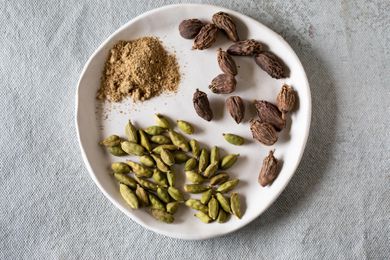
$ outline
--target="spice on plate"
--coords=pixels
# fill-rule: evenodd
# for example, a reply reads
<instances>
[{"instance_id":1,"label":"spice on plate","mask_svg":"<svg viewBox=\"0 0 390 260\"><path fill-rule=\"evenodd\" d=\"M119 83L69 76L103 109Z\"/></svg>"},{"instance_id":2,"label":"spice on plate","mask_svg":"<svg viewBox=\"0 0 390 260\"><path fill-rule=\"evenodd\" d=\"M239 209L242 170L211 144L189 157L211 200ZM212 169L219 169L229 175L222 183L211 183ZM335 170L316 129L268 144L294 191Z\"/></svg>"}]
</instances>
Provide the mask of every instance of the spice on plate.
<instances>
[{"instance_id":1,"label":"spice on plate","mask_svg":"<svg viewBox=\"0 0 390 260\"><path fill-rule=\"evenodd\" d=\"M126 97L131 96L134 101L143 101L166 92L175 92L178 88L180 80L179 66L176 59L175 55L168 53L163 46L161 41L156 37L143 37L138 39L130 41L118 41L110 51L105 65L100 88L97 95L98 99L116 102L122 101Z\"/></svg>"},{"instance_id":2,"label":"spice on plate","mask_svg":"<svg viewBox=\"0 0 390 260\"><path fill-rule=\"evenodd\" d=\"M201 29L204 25L199 19L186 19L188 20L183 20L179 25L179 31L181 36L186 39L192 39L196 37Z\"/></svg>"},{"instance_id":3,"label":"spice on plate","mask_svg":"<svg viewBox=\"0 0 390 260\"><path fill-rule=\"evenodd\" d=\"M277 97L277 106L282 113L286 113L291 111L294 108L296 100L295 92L293 88L292 87L285 84L284 84Z\"/></svg>"},{"instance_id":4,"label":"spice on plate","mask_svg":"<svg viewBox=\"0 0 390 260\"><path fill-rule=\"evenodd\" d=\"M196 112L199 116L207 121L211 121L213 117L213 113L210 107L209 101L206 93L201 91L198 89L197 88L195 92L193 95L193 104Z\"/></svg>"},{"instance_id":5,"label":"spice on plate","mask_svg":"<svg viewBox=\"0 0 390 260\"><path fill-rule=\"evenodd\" d=\"M263 51L255 56L255 61L258 66L267 73L273 78L277 79L286 78L286 70L284 65L280 58L278 57L274 54L268 51Z\"/></svg>"},{"instance_id":6,"label":"spice on plate","mask_svg":"<svg viewBox=\"0 0 390 260\"><path fill-rule=\"evenodd\" d=\"M251 56L259 53L263 50L264 46L259 42L255 40L251 39L246 39L248 40L239 41L230 46L227 50L227 51L230 55L241 56Z\"/></svg>"},{"instance_id":7,"label":"spice on plate","mask_svg":"<svg viewBox=\"0 0 390 260\"><path fill-rule=\"evenodd\" d=\"M231 116L236 122L238 124L243 120L245 113L245 106L243 100L238 96L231 96L227 98L225 102L226 103L226 107L229 112Z\"/></svg>"},{"instance_id":8,"label":"spice on plate","mask_svg":"<svg viewBox=\"0 0 390 260\"><path fill-rule=\"evenodd\" d=\"M214 78L209 86L209 88L213 93L220 94L227 94L231 93L235 91L237 82L234 76L230 74L220 74Z\"/></svg>"},{"instance_id":9,"label":"spice on plate","mask_svg":"<svg viewBox=\"0 0 390 260\"><path fill-rule=\"evenodd\" d=\"M224 31L229 39L235 42L239 41L239 37L237 31L236 26L232 19L230 15L224 12L218 12L213 15L212 20L215 25L220 29Z\"/></svg>"},{"instance_id":10,"label":"spice on plate","mask_svg":"<svg viewBox=\"0 0 390 260\"><path fill-rule=\"evenodd\" d=\"M278 175L278 161L274 156L274 150L270 150L268 155L264 158L261 170L258 179L258 181L262 187L272 184Z\"/></svg>"},{"instance_id":11,"label":"spice on plate","mask_svg":"<svg viewBox=\"0 0 390 260\"><path fill-rule=\"evenodd\" d=\"M218 28L213 24L207 24L202 27L197 35L194 40L193 47L193 49L203 50L208 48L212 46L215 42L217 38Z\"/></svg>"},{"instance_id":12,"label":"spice on plate","mask_svg":"<svg viewBox=\"0 0 390 260\"><path fill-rule=\"evenodd\" d=\"M265 122L270 124L276 129L274 130L280 131L285 127L286 121L283 117L281 112L279 111L278 107L271 103L264 100L255 100L254 103L259 119L261 122Z\"/></svg>"},{"instance_id":13,"label":"spice on plate","mask_svg":"<svg viewBox=\"0 0 390 260\"><path fill-rule=\"evenodd\" d=\"M121 149L119 153L113 156L122 156L122 154L137 155L140 163L129 160L122 162L113 162L111 166L113 176L119 183L119 191L126 203L133 209L144 207L150 209L146 210L156 219L168 223L174 222L174 214L181 204L198 211L194 215L207 224L214 221L221 223L226 222L229 215L233 214L240 219L242 215L239 196L237 192L229 193L240 183L239 179L230 179L229 173L222 171L234 166L240 154L228 154L221 158L219 147L213 146L210 152L207 147L201 148L199 143L194 139L188 142L185 136L172 129L173 125L169 123L167 118L161 114L155 114L157 125L144 128L136 129L131 120L127 121L125 131L129 141L125 141L118 135L110 135L100 142L109 152L113 148ZM187 181L183 187L184 193L175 183L176 178L180 173L174 170L175 165L184 163L185 176ZM192 134L197 131L189 121L176 120L178 128L185 134ZM245 139L233 134L224 134L225 139L230 143L238 145L243 143ZM201 194L201 199L188 198L188 194ZM270 171L265 177L273 179L274 174ZM204 110L204 100L199 107ZM165 139L164 144L160 144L161 139ZM193 157L189 155L190 151Z\"/></svg>"}]
</instances>

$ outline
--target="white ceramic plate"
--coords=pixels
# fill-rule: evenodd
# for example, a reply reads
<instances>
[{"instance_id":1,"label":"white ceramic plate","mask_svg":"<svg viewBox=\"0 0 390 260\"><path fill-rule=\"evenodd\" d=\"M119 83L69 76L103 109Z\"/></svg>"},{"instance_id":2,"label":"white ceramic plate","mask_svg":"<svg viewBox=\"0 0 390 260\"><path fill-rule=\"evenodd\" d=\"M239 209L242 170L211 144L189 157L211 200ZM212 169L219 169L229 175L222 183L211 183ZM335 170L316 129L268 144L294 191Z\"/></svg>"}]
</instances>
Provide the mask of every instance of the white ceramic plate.
<instances>
[{"instance_id":1,"label":"white ceramic plate","mask_svg":"<svg viewBox=\"0 0 390 260\"><path fill-rule=\"evenodd\" d=\"M167 236L183 239L205 239L229 233L243 227L264 212L275 200L286 186L293 175L301 159L308 136L311 116L311 100L309 86L305 72L297 56L283 38L262 24L242 14L216 6L184 4L167 6L147 12L128 22L108 38L94 53L85 65L79 80L76 98L76 122L80 146L83 158L90 174L95 183L110 201L133 220L146 228ZM165 224L157 221L143 210L131 210L119 195L118 186L109 171L110 162L119 160L107 154L97 143L104 137L114 133L124 134L124 125L130 117L138 126L145 127L155 124L153 116L157 111L173 119L187 120L196 126L197 132L192 136L207 146L216 145L226 152L242 154L237 164L228 171L232 176L240 178L241 182L236 189L242 196L244 207L244 217L240 220L233 217L225 224L214 223L206 225L193 216L194 211L183 206L176 214L174 224ZM143 103L135 104L128 100L120 104L102 104L94 98L99 87L102 70L110 48L119 40L130 40L149 35L158 36L169 51L176 53L183 76L178 93L160 96ZM234 57L239 68L237 90L232 94L242 96L247 102L247 111L244 123L237 125L224 108L224 100L229 95L217 95L210 92L208 86L213 77L220 73L216 59L216 51L219 47L226 49L231 43L221 34L212 48L202 51L191 50L192 41L181 38L178 32L178 25L182 20L195 17L209 22L213 14L221 10L232 15L237 22L240 39L253 38L267 44L272 51L282 58L290 70L290 77L282 80L274 80L264 72L248 57ZM248 121L256 114L249 105L255 98L275 102L275 98L283 83L291 84L297 91L299 98L297 109L292 113L287 128L281 132L278 143L271 147L266 147L252 140ZM264 188L259 185L257 180L262 161L270 149L276 149L275 155L283 164L280 174L272 185ZM215 120L208 123L196 115L192 104L192 95L196 88L207 93L215 113ZM235 133L247 138L248 144L239 147L228 144L221 135L225 132ZM179 179L179 187L183 185L185 180L184 176Z\"/></svg>"}]
</instances>

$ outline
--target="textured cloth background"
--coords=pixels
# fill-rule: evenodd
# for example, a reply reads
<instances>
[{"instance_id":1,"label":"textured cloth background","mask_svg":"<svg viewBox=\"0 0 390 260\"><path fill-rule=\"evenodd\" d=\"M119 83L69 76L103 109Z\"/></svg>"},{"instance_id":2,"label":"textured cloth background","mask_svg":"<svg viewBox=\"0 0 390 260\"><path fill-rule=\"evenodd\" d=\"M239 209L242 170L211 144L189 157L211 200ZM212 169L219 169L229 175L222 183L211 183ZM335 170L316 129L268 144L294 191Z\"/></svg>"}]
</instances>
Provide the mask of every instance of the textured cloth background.
<instances>
[{"instance_id":1,"label":"textured cloth background","mask_svg":"<svg viewBox=\"0 0 390 260\"><path fill-rule=\"evenodd\" d=\"M253 17L285 37L299 56L306 70L312 90L313 112L311 132L303 159L292 181L274 204L261 217L237 232L220 238L203 241L182 241L161 236L147 230L133 222L112 205L101 193L90 178L80 156L74 123L74 100L77 80L84 64L100 43L120 26L143 12L176 1L82 1L78 0L56 1L15 1L0 0L0 144L2 148L0 155L0 259L264 259L390 259L390 253L390 15L390 4L388 0L377 1L351 0L333 1L313 0L287 1L283 0L261 1L209 1Z\"/></svg>"}]
</instances>

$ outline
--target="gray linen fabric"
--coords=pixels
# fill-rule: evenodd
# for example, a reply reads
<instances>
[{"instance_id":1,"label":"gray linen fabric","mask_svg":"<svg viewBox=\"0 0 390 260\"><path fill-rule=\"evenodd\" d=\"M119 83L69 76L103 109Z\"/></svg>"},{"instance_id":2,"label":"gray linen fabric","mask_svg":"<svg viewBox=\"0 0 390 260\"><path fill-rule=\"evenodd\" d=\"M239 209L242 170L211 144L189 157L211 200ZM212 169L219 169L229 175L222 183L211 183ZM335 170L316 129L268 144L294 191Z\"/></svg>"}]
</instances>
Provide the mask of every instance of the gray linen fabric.
<instances>
[{"instance_id":1,"label":"gray linen fabric","mask_svg":"<svg viewBox=\"0 0 390 260\"><path fill-rule=\"evenodd\" d=\"M0 156L0 259L390 259L390 253L390 4L388 0L375 1L353 0L329 1L317 0L283 1L208 1L241 12L260 21L285 37L299 56L306 70L311 86L313 101L312 128L303 160L288 187L266 213L238 232L220 238L203 241L182 241L161 236L143 228L126 217L106 199L91 180L82 161L76 139L74 120L74 99L77 80L85 62L99 44L120 26L142 12L177 1L78 1L0 0L0 142L2 150Z\"/></svg>"}]
</instances>

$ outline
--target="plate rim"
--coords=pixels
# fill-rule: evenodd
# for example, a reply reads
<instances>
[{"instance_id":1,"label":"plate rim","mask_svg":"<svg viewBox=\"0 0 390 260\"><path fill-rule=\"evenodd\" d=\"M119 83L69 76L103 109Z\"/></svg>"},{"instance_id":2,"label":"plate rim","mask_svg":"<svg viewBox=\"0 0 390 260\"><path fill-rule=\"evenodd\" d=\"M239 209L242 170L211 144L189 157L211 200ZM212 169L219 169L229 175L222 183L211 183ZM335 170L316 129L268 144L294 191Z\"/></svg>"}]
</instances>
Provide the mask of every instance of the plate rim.
<instances>
[{"instance_id":1,"label":"plate rim","mask_svg":"<svg viewBox=\"0 0 390 260\"><path fill-rule=\"evenodd\" d=\"M256 219L266 211L280 196L290 182L292 177L294 176L298 167L301 162L307 143L310 131L312 112L312 100L309 82L304 68L298 56L286 40L279 34L255 19L245 14L223 7L215 5L187 3L188 4L176 4L166 5L150 10L139 15L130 20L121 26L107 37L95 50L89 57L80 74L77 84L75 99L75 125L78 144L80 149L83 161L88 171L89 175L100 190L108 200L133 221L145 228L159 234L177 239L190 240L201 240L214 238L232 233L244 227ZM84 75L91 62L98 52L100 52L104 47L112 38L131 24L139 20L156 12L160 12L169 9L180 7L195 7L193 6L204 8L218 8L222 11L228 12L236 16L244 16L250 20L255 24L262 27L278 37L281 42L291 53L298 62L304 74L303 77L306 86L308 107L305 132L303 138L303 147L297 157L298 159L296 163L292 168L292 174L286 178L285 184L277 191L275 196L269 201L264 210L250 218L242 225L239 225L233 229L203 236L198 234L195 235L186 233L179 236L175 233L170 233L165 231L145 224L123 207L103 188L101 183L97 179L93 171L88 159L81 140L79 125L79 95L80 85Z\"/></svg>"}]
</instances>

